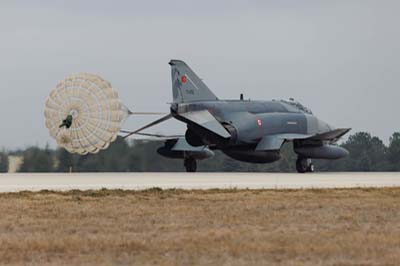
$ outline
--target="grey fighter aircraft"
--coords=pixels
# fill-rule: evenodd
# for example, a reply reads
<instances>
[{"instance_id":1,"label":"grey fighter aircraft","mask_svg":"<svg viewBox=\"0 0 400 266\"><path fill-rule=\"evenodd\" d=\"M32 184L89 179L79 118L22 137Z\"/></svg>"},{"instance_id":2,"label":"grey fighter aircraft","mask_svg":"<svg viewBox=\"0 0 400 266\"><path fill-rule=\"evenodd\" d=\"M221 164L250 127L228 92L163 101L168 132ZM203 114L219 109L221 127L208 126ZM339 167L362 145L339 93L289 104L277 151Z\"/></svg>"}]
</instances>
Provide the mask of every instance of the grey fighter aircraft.
<instances>
[{"instance_id":1,"label":"grey fighter aircraft","mask_svg":"<svg viewBox=\"0 0 400 266\"><path fill-rule=\"evenodd\" d=\"M292 142L294 150L297 155L296 168L299 173L314 172L314 166L311 159L338 159L347 155L348 151L336 145L337 140L348 132L350 128L342 128L336 129L318 118L307 108L292 99L288 101L279 100L263 101L244 100L242 94L239 100L220 100L192 70L185 62L178 60L171 60L172 82L173 101L171 105L169 114L154 122L128 134L124 137L136 134L164 137L163 136L141 133L144 130L171 118L174 118L186 124L187 128L185 135L167 137L164 146L158 149L159 154L168 158L183 159L185 168L189 172L195 172L197 168L197 161L215 156L213 150L220 150L229 157L240 161L252 163L271 163L280 159L280 149L285 142Z\"/></svg>"}]
</instances>

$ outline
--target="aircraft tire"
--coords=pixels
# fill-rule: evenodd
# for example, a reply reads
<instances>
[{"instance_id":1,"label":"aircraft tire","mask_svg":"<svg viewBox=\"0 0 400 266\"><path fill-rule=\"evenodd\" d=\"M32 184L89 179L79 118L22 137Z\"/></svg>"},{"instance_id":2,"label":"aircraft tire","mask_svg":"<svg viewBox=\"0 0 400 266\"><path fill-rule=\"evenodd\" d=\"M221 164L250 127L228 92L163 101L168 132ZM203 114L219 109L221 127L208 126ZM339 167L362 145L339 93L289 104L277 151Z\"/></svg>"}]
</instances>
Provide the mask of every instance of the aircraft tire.
<instances>
[{"instance_id":1,"label":"aircraft tire","mask_svg":"<svg viewBox=\"0 0 400 266\"><path fill-rule=\"evenodd\" d=\"M296 169L298 173L314 172L314 165L312 164L310 159L299 157L296 162Z\"/></svg>"}]
</instances>

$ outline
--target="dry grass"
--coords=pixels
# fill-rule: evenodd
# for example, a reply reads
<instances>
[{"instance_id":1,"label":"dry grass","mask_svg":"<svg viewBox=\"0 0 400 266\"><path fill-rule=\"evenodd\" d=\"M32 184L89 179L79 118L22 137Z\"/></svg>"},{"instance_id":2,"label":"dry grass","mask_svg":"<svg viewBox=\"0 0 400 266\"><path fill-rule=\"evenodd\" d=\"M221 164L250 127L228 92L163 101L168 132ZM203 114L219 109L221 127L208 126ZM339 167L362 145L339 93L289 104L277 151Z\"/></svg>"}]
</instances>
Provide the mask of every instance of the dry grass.
<instances>
[{"instance_id":1,"label":"dry grass","mask_svg":"<svg viewBox=\"0 0 400 266\"><path fill-rule=\"evenodd\" d=\"M244 190L177 191L173 190L163 191L156 189L140 192L118 191L97 191L58 193L53 192L0 194L0 264L21 265L213 265L400 265L400 188L379 189L297 190L287 191L260 190L256 191Z\"/></svg>"}]
</instances>

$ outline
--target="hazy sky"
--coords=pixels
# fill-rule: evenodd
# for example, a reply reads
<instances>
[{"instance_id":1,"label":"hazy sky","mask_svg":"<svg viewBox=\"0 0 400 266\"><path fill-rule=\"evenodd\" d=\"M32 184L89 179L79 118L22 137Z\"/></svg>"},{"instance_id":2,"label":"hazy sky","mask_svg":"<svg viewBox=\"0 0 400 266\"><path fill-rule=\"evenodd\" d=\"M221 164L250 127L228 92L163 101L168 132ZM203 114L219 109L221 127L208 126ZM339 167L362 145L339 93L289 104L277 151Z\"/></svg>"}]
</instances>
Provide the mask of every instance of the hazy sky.
<instances>
[{"instance_id":1,"label":"hazy sky","mask_svg":"<svg viewBox=\"0 0 400 266\"><path fill-rule=\"evenodd\" d=\"M400 52L400 16L400 1L382 0L304 1L300 0L252 1L215 0L189 1L134 1L74 0L12 1L2 0L0 4L0 122L0 146L13 149L49 142L53 144L44 125L43 106L47 95L57 82L69 74L83 71L99 74L113 84L118 89L125 104L136 111L168 111L167 103L172 99L169 62L171 58L185 60L220 98L237 98L242 91L250 99L295 98L312 109L317 116L337 127L352 127L354 131L368 131L387 142L392 132L400 130ZM154 129L158 132L178 131L180 122L174 121ZM135 128L146 122L141 118L131 118L124 128Z\"/></svg>"}]
</instances>

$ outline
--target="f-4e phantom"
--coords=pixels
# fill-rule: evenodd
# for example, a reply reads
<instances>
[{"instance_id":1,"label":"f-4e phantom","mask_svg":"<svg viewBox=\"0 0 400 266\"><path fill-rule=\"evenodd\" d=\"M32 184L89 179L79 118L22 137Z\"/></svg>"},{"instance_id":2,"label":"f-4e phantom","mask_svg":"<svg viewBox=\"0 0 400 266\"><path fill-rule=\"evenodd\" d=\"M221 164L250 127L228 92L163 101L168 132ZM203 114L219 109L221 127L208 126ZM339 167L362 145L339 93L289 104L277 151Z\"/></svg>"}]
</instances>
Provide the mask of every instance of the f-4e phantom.
<instances>
[{"instance_id":1,"label":"f-4e phantom","mask_svg":"<svg viewBox=\"0 0 400 266\"><path fill-rule=\"evenodd\" d=\"M173 100L170 107L170 113L160 119L126 135L125 137L135 134L152 135L140 132L146 129L169 119L174 118L186 124L187 129L184 135L168 137L163 146L157 150L159 154L168 158L183 159L186 171L194 173L197 169L197 161L213 157L215 150L219 150L233 159L250 163L271 163L281 159L280 152L282 145L286 142L292 142L294 151L298 156L296 166L298 173L313 172L314 166L311 159L338 159L348 155L348 151L334 144L351 129L349 128L334 128L325 122L319 119L306 107L292 99L288 101L281 100L261 101L244 100L242 94L239 100L223 100L218 98L184 61L176 60L170 60L171 69Z\"/></svg>"}]
</instances>

